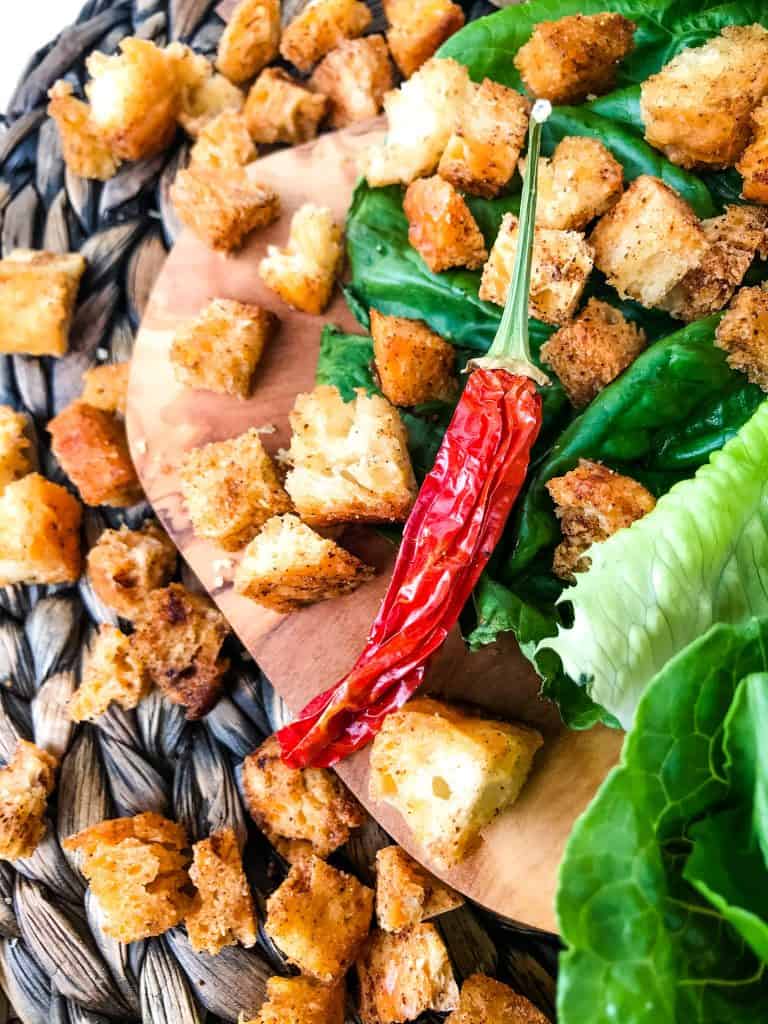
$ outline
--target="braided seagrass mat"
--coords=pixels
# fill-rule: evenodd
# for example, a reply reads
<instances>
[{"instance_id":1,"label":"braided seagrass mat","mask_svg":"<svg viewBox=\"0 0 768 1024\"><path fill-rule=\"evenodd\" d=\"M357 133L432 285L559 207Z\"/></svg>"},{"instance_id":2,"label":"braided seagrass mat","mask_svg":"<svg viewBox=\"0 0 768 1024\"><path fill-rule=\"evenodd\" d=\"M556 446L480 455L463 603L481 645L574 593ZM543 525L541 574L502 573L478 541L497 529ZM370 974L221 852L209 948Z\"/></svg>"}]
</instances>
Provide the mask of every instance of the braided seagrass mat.
<instances>
[{"instance_id":1,"label":"braided seagrass mat","mask_svg":"<svg viewBox=\"0 0 768 1024\"><path fill-rule=\"evenodd\" d=\"M226 825L247 840L244 861L262 918L265 900L285 874L285 865L249 820L238 790L240 762L284 720L282 705L257 667L233 644L228 693L202 722L187 723L182 709L154 693L132 713L115 706L94 724L72 725L65 704L75 688L82 655L99 622L118 622L82 579L77 587L7 587L0 592L0 761L8 758L20 736L61 755L59 785L49 805L50 830L32 858L0 865L0 1024L18 1018L25 1024L97 1024L107 1020L147 1024L193 1024L237 1020L240 1010L257 1010L269 975L291 973L264 933L253 951L231 946L215 957L193 952L182 929L125 947L105 935L72 855L64 853L59 840L103 819L153 810L182 822L193 842ZM104 185L78 178L65 170L54 125L45 114L47 89L60 77L82 86L85 58L94 48L110 54L125 35L138 35L162 45L177 38L212 57L224 24L211 0L89 0L76 23L31 58L0 124L0 238L4 255L17 246L82 252L88 260L68 356L60 360L0 356L0 402L25 411L34 423L41 472L66 483L46 444L45 423L81 391L83 371L97 362L126 360L154 280L178 229L167 191L188 150L183 141L156 158L128 166ZM499 976L553 1016L557 943L555 938L527 933L468 906L438 919L460 980L477 970ZM334 858L370 883L375 851L389 840L371 821ZM147 505L124 511L85 509L85 537L92 544L103 528L139 524L150 513ZM467 10L470 18L491 9L483 2ZM291 1L284 13L287 18L304 4Z\"/></svg>"}]
</instances>

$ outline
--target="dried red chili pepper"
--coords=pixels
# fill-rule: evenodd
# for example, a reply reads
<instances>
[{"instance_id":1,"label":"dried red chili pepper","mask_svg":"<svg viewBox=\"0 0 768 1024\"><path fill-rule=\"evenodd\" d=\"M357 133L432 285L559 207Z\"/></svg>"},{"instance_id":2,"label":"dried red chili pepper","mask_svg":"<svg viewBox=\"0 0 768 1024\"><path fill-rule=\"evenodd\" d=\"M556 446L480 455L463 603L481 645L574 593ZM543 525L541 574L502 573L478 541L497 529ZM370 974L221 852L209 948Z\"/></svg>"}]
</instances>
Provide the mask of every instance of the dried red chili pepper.
<instances>
[{"instance_id":1,"label":"dried red chili pepper","mask_svg":"<svg viewBox=\"0 0 768 1024\"><path fill-rule=\"evenodd\" d=\"M541 124L549 114L549 104L537 103L532 114L513 278L499 329L488 355L471 363L472 372L445 435L432 470L425 479L408 520L390 584L361 655L344 679L309 703L295 721L278 732L284 762L294 767L329 766L365 745L376 735L386 715L403 705L423 681L427 665L457 621L498 541L527 474L530 452L541 427L541 399L533 381L546 384L547 378L531 363L528 346L528 303Z\"/></svg>"}]
</instances>

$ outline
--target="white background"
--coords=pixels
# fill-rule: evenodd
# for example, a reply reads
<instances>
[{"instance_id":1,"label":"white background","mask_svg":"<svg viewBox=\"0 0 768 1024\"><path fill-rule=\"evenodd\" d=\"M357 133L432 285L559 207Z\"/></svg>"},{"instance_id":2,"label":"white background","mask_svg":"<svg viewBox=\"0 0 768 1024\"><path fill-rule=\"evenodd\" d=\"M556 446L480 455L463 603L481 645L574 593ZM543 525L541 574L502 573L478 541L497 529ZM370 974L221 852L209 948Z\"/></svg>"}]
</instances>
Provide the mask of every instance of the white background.
<instances>
[{"instance_id":1,"label":"white background","mask_svg":"<svg viewBox=\"0 0 768 1024\"><path fill-rule=\"evenodd\" d=\"M0 35L0 111L4 111L17 80L28 59L35 50L50 40L66 25L75 19L86 0L4 0L0 0L0 6L11 8L2 14L3 25Z\"/></svg>"}]
</instances>

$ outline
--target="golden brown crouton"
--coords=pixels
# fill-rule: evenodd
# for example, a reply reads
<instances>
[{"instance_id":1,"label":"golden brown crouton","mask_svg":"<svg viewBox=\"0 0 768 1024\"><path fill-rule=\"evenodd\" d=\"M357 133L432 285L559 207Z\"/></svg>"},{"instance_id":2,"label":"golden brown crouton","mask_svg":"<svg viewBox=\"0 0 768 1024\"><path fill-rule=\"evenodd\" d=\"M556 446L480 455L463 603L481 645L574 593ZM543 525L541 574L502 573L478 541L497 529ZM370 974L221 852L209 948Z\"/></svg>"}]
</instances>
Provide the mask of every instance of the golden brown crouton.
<instances>
[{"instance_id":1,"label":"golden brown crouton","mask_svg":"<svg viewBox=\"0 0 768 1024\"><path fill-rule=\"evenodd\" d=\"M432 924L420 923L409 929L395 934L374 930L356 967L360 990L360 1017L363 1024L397 1024L414 1020L427 1010L442 1012L453 1010L458 1004L459 995L447 949L437 929Z\"/></svg>"},{"instance_id":2,"label":"golden brown crouton","mask_svg":"<svg viewBox=\"0 0 768 1024\"><path fill-rule=\"evenodd\" d=\"M516 799L529 773L535 753L543 743L541 735L533 728L484 718L462 708L428 698L415 698L400 710L389 714L371 749L370 796L393 805L401 814L417 839L434 863L448 867L460 861L475 844L483 827Z\"/></svg>"},{"instance_id":3,"label":"golden brown crouton","mask_svg":"<svg viewBox=\"0 0 768 1024\"><path fill-rule=\"evenodd\" d=\"M424 921L455 909L465 903L462 896L432 875L398 846L392 845L378 851L376 857L376 913L379 927L387 932L398 932Z\"/></svg>"},{"instance_id":4,"label":"golden brown crouton","mask_svg":"<svg viewBox=\"0 0 768 1024\"><path fill-rule=\"evenodd\" d=\"M387 40L394 59L403 76L407 79L432 57L444 41L464 26L465 18L462 8L451 0L384 0L384 12L390 26L387 32Z\"/></svg>"},{"instance_id":5,"label":"golden brown crouton","mask_svg":"<svg viewBox=\"0 0 768 1024\"><path fill-rule=\"evenodd\" d=\"M343 981L331 986L321 984L309 978L298 976L289 978L273 977L267 980L267 1001L263 1004L257 1017L242 1024L344 1024L345 997Z\"/></svg>"},{"instance_id":6,"label":"golden brown crouton","mask_svg":"<svg viewBox=\"0 0 768 1024\"><path fill-rule=\"evenodd\" d=\"M229 632L229 625L210 600L174 583L165 588L150 591L143 608L135 618L134 649L138 658L144 665L153 683L159 687L171 701L186 707L187 719L195 719L207 714L218 698L229 663L220 656L221 647Z\"/></svg>"},{"instance_id":7,"label":"golden brown crouton","mask_svg":"<svg viewBox=\"0 0 768 1024\"><path fill-rule=\"evenodd\" d=\"M580 232L564 231L536 227L534 235L529 309L530 315L548 323L559 324L566 322L575 312L593 265L593 250ZM512 213L506 213L483 272L479 294L480 298L504 306L512 275L517 247L518 220Z\"/></svg>"},{"instance_id":8,"label":"golden brown crouton","mask_svg":"<svg viewBox=\"0 0 768 1024\"><path fill-rule=\"evenodd\" d=\"M459 266L476 269L482 266L488 256L483 237L475 220L465 201L451 184L436 174L429 178L420 179L409 185L404 198L403 208L409 223L408 241L419 253L431 271L436 272Z\"/></svg>"},{"instance_id":9,"label":"golden brown crouton","mask_svg":"<svg viewBox=\"0 0 768 1024\"><path fill-rule=\"evenodd\" d=\"M280 208L279 196L270 188L250 180L243 172L236 173L230 168L223 173L203 166L180 170L170 190L170 197L181 222L213 249L232 252L240 247L246 238L253 230L271 223L279 216Z\"/></svg>"},{"instance_id":10,"label":"golden brown crouton","mask_svg":"<svg viewBox=\"0 0 768 1024\"><path fill-rule=\"evenodd\" d=\"M317 857L311 856L294 865L284 881L268 900L265 931L285 955L301 972L327 984L339 981L355 960L369 932L373 907L374 893L352 876L338 871Z\"/></svg>"},{"instance_id":11,"label":"golden brown crouton","mask_svg":"<svg viewBox=\"0 0 768 1024\"><path fill-rule=\"evenodd\" d=\"M281 16L279 0L240 0L230 16L219 42L216 63L218 68L230 81L240 84L252 78L277 56L281 29Z\"/></svg>"},{"instance_id":12,"label":"golden brown crouton","mask_svg":"<svg viewBox=\"0 0 768 1024\"><path fill-rule=\"evenodd\" d=\"M511 179L527 132L529 103L521 94L489 79L485 79L480 86L473 86L470 98L460 113L438 165L440 176L462 191L489 198L495 196Z\"/></svg>"},{"instance_id":13,"label":"golden brown crouton","mask_svg":"<svg viewBox=\"0 0 768 1024\"><path fill-rule=\"evenodd\" d=\"M686 49L679 53L659 72L642 82L640 106L647 142L664 152L672 162L686 167L723 168L734 164L748 144L751 130L751 111L768 90L768 30L757 24L749 26L726 26L721 34L698 47Z\"/></svg>"},{"instance_id":14,"label":"golden brown crouton","mask_svg":"<svg viewBox=\"0 0 768 1024\"><path fill-rule=\"evenodd\" d=\"M105 712L113 701L126 709L134 709L151 690L151 683L133 647L131 638L112 625L102 624L88 651L82 668L80 686L69 702L69 716L74 721L93 720Z\"/></svg>"},{"instance_id":15,"label":"golden brown crouton","mask_svg":"<svg viewBox=\"0 0 768 1024\"><path fill-rule=\"evenodd\" d=\"M466 979L461 990L458 1007L447 1019L445 1024L549 1024L548 1018L543 1014L525 997L516 993L509 987L485 975L475 974Z\"/></svg>"},{"instance_id":16,"label":"golden brown crouton","mask_svg":"<svg viewBox=\"0 0 768 1024\"><path fill-rule=\"evenodd\" d=\"M23 477L33 469L32 447L28 432L28 422L26 417L9 406L0 405L0 492L10 483Z\"/></svg>"},{"instance_id":17,"label":"golden brown crouton","mask_svg":"<svg viewBox=\"0 0 768 1024\"><path fill-rule=\"evenodd\" d=\"M746 374L751 382L768 392L768 291L757 286L739 290L716 330L716 344L727 353L728 364L734 369Z\"/></svg>"},{"instance_id":18,"label":"golden brown crouton","mask_svg":"<svg viewBox=\"0 0 768 1024\"><path fill-rule=\"evenodd\" d=\"M130 371L130 362L96 365L83 373L84 386L81 398L84 403L93 407L109 412L125 415Z\"/></svg>"},{"instance_id":19,"label":"golden brown crouton","mask_svg":"<svg viewBox=\"0 0 768 1024\"><path fill-rule=\"evenodd\" d=\"M582 230L590 221L608 211L621 197L623 190L623 167L599 140L581 136L569 136L562 139L555 149L552 157L539 159L536 222L538 226L566 230ZM520 169L524 175L525 163L523 159Z\"/></svg>"},{"instance_id":20,"label":"golden brown crouton","mask_svg":"<svg viewBox=\"0 0 768 1024\"><path fill-rule=\"evenodd\" d=\"M555 511L560 523L563 539L554 551L553 572L562 579L573 581L576 573L589 569L590 559L584 554L591 545L603 541L621 529L629 526L655 507L655 498L643 485L629 477L615 472L599 463L581 459L577 467L564 475L550 479L545 485L555 505Z\"/></svg>"},{"instance_id":21,"label":"golden brown crouton","mask_svg":"<svg viewBox=\"0 0 768 1024\"><path fill-rule=\"evenodd\" d=\"M181 923L190 908L192 891L188 871L189 859L187 838L183 827L153 812L146 812L135 816L105 820L82 831L64 841L64 848L71 852L83 852L81 867L101 911L104 933L121 942L127 943L158 935Z\"/></svg>"},{"instance_id":22,"label":"golden brown crouton","mask_svg":"<svg viewBox=\"0 0 768 1024\"><path fill-rule=\"evenodd\" d=\"M116 415L77 400L60 412L48 425L53 453L64 471L77 488L84 503L91 506L106 505L121 507L133 505L141 499L143 493L130 457L124 424Z\"/></svg>"},{"instance_id":23,"label":"golden brown crouton","mask_svg":"<svg viewBox=\"0 0 768 1024\"><path fill-rule=\"evenodd\" d=\"M392 69L385 40L381 35L372 35L361 39L345 40L325 57L315 70L310 80L310 86L328 98L331 125L335 128L341 128L353 123L376 116L381 109L384 96L393 86Z\"/></svg>"},{"instance_id":24,"label":"golden brown crouton","mask_svg":"<svg viewBox=\"0 0 768 1024\"><path fill-rule=\"evenodd\" d=\"M595 253L595 263L622 297L633 298L647 307L658 306L664 298L703 257L707 246L706 236L694 211L677 193L658 178L644 175L635 179L616 205L599 220L590 237Z\"/></svg>"},{"instance_id":25,"label":"golden brown crouton","mask_svg":"<svg viewBox=\"0 0 768 1024\"><path fill-rule=\"evenodd\" d=\"M368 7L358 0L311 0L284 30L280 46L280 54L303 72L309 72L313 65L347 39L360 37L373 19Z\"/></svg>"},{"instance_id":26,"label":"golden brown crouton","mask_svg":"<svg viewBox=\"0 0 768 1024\"><path fill-rule=\"evenodd\" d=\"M518 50L514 62L528 91L536 97L547 99L556 104L579 104L592 94L599 95L614 89L617 66L633 48L634 23L620 14L604 12L592 15L574 15L537 24L529 41Z\"/></svg>"},{"instance_id":27,"label":"golden brown crouton","mask_svg":"<svg viewBox=\"0 0 768 1024\"><path fill-rule=\"evenodd\" d=\"M202 128L190 153L190 166L201 167L225 171L229 168L241 168L256 158L257 152L249 133L244 115L234 111L225 111L211 120Z\"/></svg>"},{"instance_id":28,"label":"golden brown crouton","mask_svg":"<svg viewBox=\"0 0 768 1024\"><path fill-rule=\"evenodd\" d=\"M309 90L283 70L276 68L266 68L259 76L249 92L244 112L250 133L255 142L269 144L280 142L294 144L308 141L317 135L319 124L328 110L328 101L325 96Z\"/></svg>"},{"instance_id":29,"label":"golden brown crouton","mask_svg":"<svg viewBox=\"0 0 768 1024\"><path fill-rule=\"evenodd\" d=\"M330 525L341 522L400 522L406 519L416 495L416 486L407 447L407 434L397 411L384 397L359 392L353 401L345 403L335 386L318 386L313 392L298 395L290 418L292 433L289 455L291 467L286 479L286 488L300 516L313 525Z\"/></svg>"},{"instance_id":30,"label":"golden brown crouton","mask_svg":"<svg viewBox=\"0 0 768 1024\"><path fill-rule=\"evenodd\" d=\"M22 583L54 584L76 582L80 574L81 561L80 542L81 505L66 489L47 480L37 473L31 473L7 485L0 496L0 586Z\"/></svg>"},{"instance_id":31,"label":"golden brown crouton","mask_svg":"<svg viewBox=\"0 0 768 1024\"><path fill-rule=\"evenodd\" d=\"M455 348L426 326L425 322L385 315L371 308L370 313L370 328L373 341L375 368L382 391L388 400L398 406L412 406L435 400L448 400L455 395L457 384L454 374Z\"/></svg>"},{"instance_id":32,"label":"golden brown crouton","mask_svg":"<svg viewBox=\"0 0 768 1024\"><path fill-rule=\"evenodd\" d=\"M242 784L248 811L258 827L288 861L294 863L312 854L325 859L349 839L352 830L361 826L365 818L364 811L333 771L321 768L293 769L282 762L279 741L273 735L245 759L242 768Z\"/></svg>"},{"instance_id":33,"label":"golden brown crouton","mask_svg":"<svg viewBox=\"0 0 768 1024\"><path fill-rule=\"evenodd\" d=\"M106 181L117 173L120 161L93 121L90 106L73 95L73 87L68 81L60 80L53 85L48 94L49 101L47 112L56 123L66 166L72 173L85 178Z\"/></svg>"},{"instance_id":34,"label":"golden brown crouton","mask_svg":"<svg viewBox=\"0 0 768 1024\"><path fill-rule=\"evenodd\" d=\"M262 280L290 306L307 313L320 314L328 305L343 256L341 228L336 224L330 209L305 203L292 215L288 241L284 248L268 245L267 255L259 264L258 271Z\"/></svg>"},{"instance_id":35,"label":"golden brown crouton","mask_svg":"<svg viewBox=\"0 0 768 1024\"><path fill-rule=\"evenodd\" d=\"M197 890L192 907L185 920L190 943L196 951L216 955L225 947L239 943L247 947L253 946L257 938L254 904L250 888L243 870L241 853L236 834L230 826L213 833L206 839L193 845L193 862L189 875Z\"/></svg>"},{"instance_id":36,"label":"golden brown crouton","mask_svg":"<svg viewBox=\"0 0 768 1024\"><path fill-rule=\"evenodd\" d=\"M68 349L70 327L80 281L87 263L80 254L72 253L63 255L47 252L17 249L0 262L0 352L38 355L63 356Z\"/></svg>"},{"instance_id":37,"label":"golden brown crouton","mask_svg":"<svg viewBox=\"0 0 768 1024\"><path fill-rule=\"evenodd\" d=\"M589 404L596 395L634 361L646 345L645 332L625 319L619 310L602 301L592 298L577 317L554 333L541 349L541 359L552 368L560 380L572 404L579 409Z\"/></svg>"},{"instance_id":38,"label":"golden brown crouton","mask_svg":"<svg viewBox=\"0 0 768 1024\"><path fill-rule=\"evenodd\" d=\"M179 123L192 138L198 138L203 130L214 120L224 113L236 114L242 112L245 104L246 94L221 74L213 74L207 76L191 88L183 90L181 109L178 116Z\"/></svg>"},{"instance_id":39,"label":"golden brown crouton","mask_svg":"<svg viewBox=\"0 0 768 1024\"><path fill-rule=\"evenodd\" d=\"M766 97L752 113L751 118L753 130L749 145L745 150L736 166L743 179L742 195L746 199L768 204L768 97Z\"/></svg>"},{"instance_id":40,"label":"golden brown crouton","mask_svg":"<svg viewBox=\"0 0 768 1024\"><path fill-rule=\"evenodd\" d=\"M55 757L26 740L18 739L13 756L7 765L0 770L0 859L11 861L32 855L45 834L46 830L44 819L48 797L54 789L57 762Z\"/></svg>"},{"instance_id":41,"label":"golden brown crouton","mask_svg":"<svg viewBox=\"0 0 768 1024\"><path fill-rule=\"evenodd\" d=\"M119 530L105 530L88 552L87 561L88 578L95 592L101 601L124 618L132 621L142 608L150 591L162 587L169 582L175 569L177 554L174 544L157 523L147 520L139 530L131 530L123 524Z\"/></svg>"}]
</instances>

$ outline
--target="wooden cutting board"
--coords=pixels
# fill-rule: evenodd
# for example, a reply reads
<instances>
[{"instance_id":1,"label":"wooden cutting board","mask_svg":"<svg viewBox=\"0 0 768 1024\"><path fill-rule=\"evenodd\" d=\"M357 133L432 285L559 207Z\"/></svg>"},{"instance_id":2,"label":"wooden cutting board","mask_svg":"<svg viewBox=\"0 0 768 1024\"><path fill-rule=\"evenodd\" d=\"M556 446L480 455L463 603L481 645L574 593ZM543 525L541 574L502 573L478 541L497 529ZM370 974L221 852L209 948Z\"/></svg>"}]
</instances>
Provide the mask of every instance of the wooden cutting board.
<instances>
[{"instance_id":1,"label":"wooden cutting board","mask_svg":"<svg viewBox=\"0 0 768 1024\"><path fill-rule=\"evenodd\" d=\"M321 327L326 322L360 333L340 294L322 319L291 310L262 284L256 267L268 243L285 243L291 214L306 200L329 206L343 223L357 177L356 158L382 131L377 121L263 158L252 166L253 177L273 185L281 194L284 213L277 223L255 235L236 257L213 253L188 232L181 235L158 278L136 342L130 381L127 421L131 449L146 494L181 553L226 616L238 636L293 711L341 677L360 650L384 592L395 553L394 547L370 528L348 528L341 541L379 571L375 579L347 597L322 603L287 617L276 614L235 593L231 583L237 558L194 536L180 494L178 468L183 454L198 445L235 436L252 426L276 428L262 439L272 453L289 444L288 415L297 393L313 387ZM554 898L559 862L571 827L619 756L622 735L600 727L580 734L564 729L553 706L537 698L538 680L511 638L471 656L454 634L429 671L427 689L450 698L470 701L495 714L535 725L546 736L530 779L517 803L488 828L478 851L455 870L437 873L476 902L518 923L555 932ZM253 397L245 401L179 387L172 371L169 354L173 333L215 296L255 302L275 312L282 322L260 365ZM431 867L400 817L387 806L368 799L366 750L339 766L340 775L380 823L407 850Z\"/></svg>"}]
</instances>

